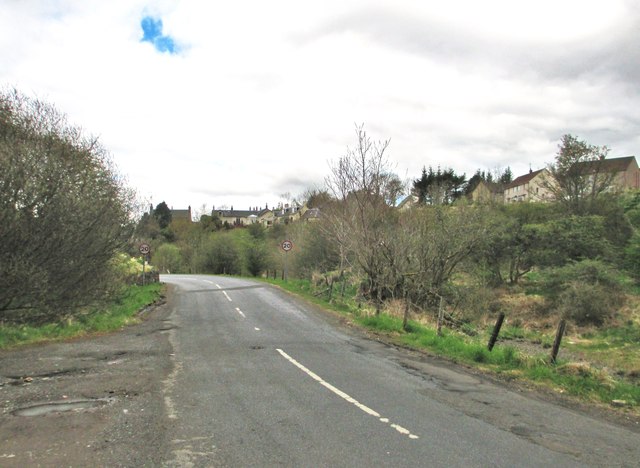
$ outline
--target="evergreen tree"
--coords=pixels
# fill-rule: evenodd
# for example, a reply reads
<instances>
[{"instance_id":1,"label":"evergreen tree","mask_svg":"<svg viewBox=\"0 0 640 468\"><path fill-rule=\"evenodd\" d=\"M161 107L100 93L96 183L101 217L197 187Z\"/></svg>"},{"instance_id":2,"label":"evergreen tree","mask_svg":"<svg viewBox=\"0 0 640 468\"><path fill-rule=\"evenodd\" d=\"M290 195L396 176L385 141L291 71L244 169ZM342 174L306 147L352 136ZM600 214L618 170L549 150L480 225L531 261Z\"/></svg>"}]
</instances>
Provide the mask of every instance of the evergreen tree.
<instances>
[{"instance_id":1,"label":"evergreen tree","mask_svg":"<svg viewBox=\"0 0 640 468\"><path fill-rule=\"evenodd\" d=\"M413 188L415 195L419 198L419 202L433 205L450 204L452 203L463 195L466 182L466 178L464 174L458 176L453 169L449 168L442 170L439 165L436 171L430 166L428 170L423 167L421 178L414 181Z\"/></svg>"},{"instance_id":2,"label":"evergreen tree","mask_svg":"<svg viewBox=\"0 0 640 468\"><path fill-rule=\"evenodd\" d=\"M153 212L153 215L156 219L161 229L165 229L171 223L172 217L171 211L164 201L157 205Z\"/></svg>"}]
</instances>

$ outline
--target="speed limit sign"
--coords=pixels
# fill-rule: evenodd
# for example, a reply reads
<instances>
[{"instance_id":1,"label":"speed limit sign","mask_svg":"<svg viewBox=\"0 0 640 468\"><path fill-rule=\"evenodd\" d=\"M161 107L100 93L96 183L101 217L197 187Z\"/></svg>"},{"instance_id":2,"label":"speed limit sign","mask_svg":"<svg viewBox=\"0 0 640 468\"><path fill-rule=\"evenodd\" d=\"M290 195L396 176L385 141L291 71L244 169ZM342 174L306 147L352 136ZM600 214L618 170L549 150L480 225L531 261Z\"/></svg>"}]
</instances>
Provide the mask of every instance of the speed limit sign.
<instances>
[{"instance_id":1,"label":"speed limit sign","mask_svg":"<svg viewBox=\"0 0 640 468\"><path fill-rule=\"evenodd\" d=\"M139 246L139 250L141 254L146 255L150 253L150 247L148 244L144 243Z\"/></svg>"},{"instance_id":2,"label":"speed limit sign","mask_svg":"<svg viewBox=\"0 0 640 468\"><path fill-rule=\"evenodd\" d=\"M293 244L292 242L288 240L284 240L281 245L281 247L285 252L289 252L293 248Z\"/></svg>"}]
</instances>

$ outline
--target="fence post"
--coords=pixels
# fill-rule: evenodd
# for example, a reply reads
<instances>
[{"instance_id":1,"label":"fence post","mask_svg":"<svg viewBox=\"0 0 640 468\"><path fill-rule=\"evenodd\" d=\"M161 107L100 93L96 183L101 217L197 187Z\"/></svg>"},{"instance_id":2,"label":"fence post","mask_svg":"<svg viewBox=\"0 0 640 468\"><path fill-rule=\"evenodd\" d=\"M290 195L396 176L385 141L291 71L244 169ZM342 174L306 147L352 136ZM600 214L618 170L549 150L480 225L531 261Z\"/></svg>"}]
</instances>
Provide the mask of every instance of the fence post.
<instances>
[{"instance_id":1,"label":"fence post","mask_svg":"<svg viewBox=\"0 0 640 468\"><path fill-rule=\"evenodd\" d=\"M490 351L491 352L494 346L499 334L502 325L505 317L505 313L500 313L494 327L492 334L488 343L488 351Z\"/></svg>"},{"instance_id":2,"label":"fence post","mask_svg":"<svg viewBox=\"0 0 640 468\"><path fill-rule=\"evenodd\" d=\"M442 329L443 313L443 308L442 306L443 298L444 297L440 296L439 307L438 317L437 326L437 334L438 336L442 336L442 332L441 327Z\"/></svg>"},{"instance_id":3,"label":"fence post","mask_svg":"<svg viewBox=\"0 0 640 468\"><path fill-rule=\"evenodd\" d=\"M552 349L551 358L551 363L554 364L556 363L556 359L559 351L560 345L564 332L565 332L566 322L563 318L559 324Z\"/></svg>"}]
</instances>

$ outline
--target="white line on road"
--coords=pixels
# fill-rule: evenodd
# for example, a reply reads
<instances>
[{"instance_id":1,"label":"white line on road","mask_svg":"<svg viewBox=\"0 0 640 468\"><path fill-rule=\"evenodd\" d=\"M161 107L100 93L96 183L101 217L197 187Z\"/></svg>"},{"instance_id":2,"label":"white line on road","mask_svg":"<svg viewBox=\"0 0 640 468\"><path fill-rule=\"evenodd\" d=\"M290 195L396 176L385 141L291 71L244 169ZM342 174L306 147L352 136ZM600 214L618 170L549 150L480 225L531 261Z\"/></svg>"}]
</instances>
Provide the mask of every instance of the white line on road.
<instances>
[{"instance_id":1,"label":"white line on road","mask_svg":"<svg viewBox=\"0 0 640 468\"><path fill-rule=\"evenodd\" d=\"M255 332L256 331L260 331L260 328L256 327L254 327Z\"/></svg>"},{"instance_id":2,"label":"white line on road","mask_svg":"<svg viewBox=\"0 0 640 468\"><path fill-rule=\"evenodd\" d=\"M379 421L386 423L390 422L388 418L384 418L377 412L356 400L344 392L324 380L319 376L294 359L282 350L280 349L276 349L283 357L319 383L334 393L350 403L354 405L366 413L379 419ZM413 434L408 430L403 427L396 424L390 424L390 426L400 433L407 436L411 439L417 439L420 437Z\"/></svg>"},{"instance_id":3,"label":"white line on road","mask_svg":"<svg viewBox=\"0 0 640 468\"><path fill-rule=\"evenodd\" d=\"M215 285L218 289L222 289L222 288L219 284L215 284Z\"/></svg>"},{"instance_id":4,"label":"white line on road","mask_svg":"<svg viewBox=\"0 0 640 468\"><path fill-rule=\"evenodd\" d=\"M245 314L238 308L236 308L236 311L244 318L246 318Z\"/></svg>"},{"instance_id":5,"label":"white line on road","mask_svg":"<svg viewBox=\"0 0 640 468\"><path fill-rule=\"evenodd\" d=\"M226 291L223 291L224 296L228 299L229 302L232 302L232 300L228 295Z\"/></svg>"}]
</instances>

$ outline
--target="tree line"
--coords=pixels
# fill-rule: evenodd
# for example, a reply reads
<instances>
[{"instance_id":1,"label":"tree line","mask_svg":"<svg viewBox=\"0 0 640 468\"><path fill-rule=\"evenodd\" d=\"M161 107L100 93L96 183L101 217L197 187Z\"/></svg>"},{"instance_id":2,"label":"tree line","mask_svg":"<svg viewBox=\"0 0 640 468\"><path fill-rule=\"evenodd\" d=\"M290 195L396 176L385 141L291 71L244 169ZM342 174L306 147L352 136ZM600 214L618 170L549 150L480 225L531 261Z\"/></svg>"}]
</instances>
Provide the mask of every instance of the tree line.
<instances>
[{"instance_id":1,"label":"tree line","mask_svg":"<svg viewBox=\"0 0 640 468\"><path fill-rule=\"evenodd\" d=\"M600 169L608 151L567 134L561 139L555 159L548 167L554 182L549 184L555 203L471 204L466 196L481 181L506 186L512 179L511 171L477 171L469 180L451 169L429 166L407 187L393 171L388 155L389 141L373 141L361 125L355 128L355 144L331 164L324 186L301 196L310 208L319 208L321 215L315 222L280 224L267 228L257 223L238 230L222 223L214 211L202 215L198 223L171 219L171 211L164 201L140 217L135 195L116 171L107 151L96 140L72 125L52 106L13 90L0 92L0 322L46 322L82 313L88 306L113 297L124 283L126 255L135 256L138 243L147 242L152 246L152 263L164 272L263 275L283 271L286 264L290 276L310 279L353 291L357 298L381 310L389 300L400 300L416 311L428 311L444 301L449 308L467 313L491 306L490 289L515 287L536 276L546 290L548 308L597 324L619 304L622 277L640 279L640 193L615 193L611 175ZM419 200L414 208L398 210L397 200L408 191ZM284 238L293 241L294 249L287 254L279 247Z\"/></svg>"},{"instance_id":2,"label":"tree line","mask_svg":"<svg viewBox=\"0 0 640 468\"><path fill-rule=\"evenodd\" d=\"M640 241L640 194L614 192L611 177L594 169L607 150L586 143L568 134L561 140L554 162L548 166L556 181L551 187L557 199L553 203L471 204L465 196L469 182L449 169L426 169L410 188L419 200L415 207L401 211L394 206L404 190L387 157L389 141L373 141L362 127L357 127L355 145L331 164L324 188L310 191L303 197L311 207L320 208L322 215L317 222L280 225L267 229L258 224L230 231L216 221L215 212L204 217L205 223L168 227L173 232L163 234L157 229L155 264L170 271L261 275L284 268L285 255L291 275L315 280L327 285L350 283L360 299L381 310L389 300L401 300L416 311L428 311L442 303L464 315L492 307L489 291L499 288L516 288L535 272L547 294L547 308L585 322L599 323L621 304L621 275L639 279ZM490 174L479 170L469 181L485 181L506 185L513 179L509 168ZM278 245L284 238L294 241L294 251L284 255Z\"/></svg>"}]
</instances>

